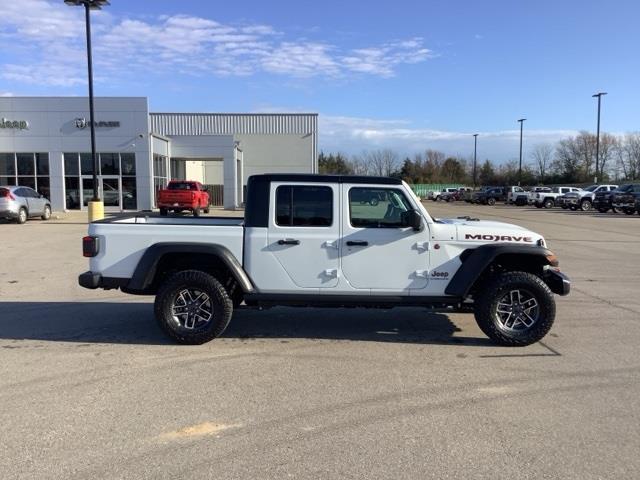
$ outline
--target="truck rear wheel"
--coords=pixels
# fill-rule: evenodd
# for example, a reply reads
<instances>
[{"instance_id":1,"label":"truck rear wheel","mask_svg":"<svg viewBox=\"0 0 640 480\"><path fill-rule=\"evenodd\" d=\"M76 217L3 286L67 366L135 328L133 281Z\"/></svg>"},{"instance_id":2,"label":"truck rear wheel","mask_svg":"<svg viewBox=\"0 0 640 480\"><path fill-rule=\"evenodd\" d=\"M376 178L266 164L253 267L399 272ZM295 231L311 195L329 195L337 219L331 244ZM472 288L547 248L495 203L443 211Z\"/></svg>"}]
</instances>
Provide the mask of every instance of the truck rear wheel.
<instances>
[{"instance_id":1,"label":"truck rear wheel","mask_svg":"<svg viewBox=\"0 0 640 480\"><path fill-rule=\"evenodd\" d=\"M555 301L549 287L538 277L530 273L522 272L507 272L498 275L489 281L488 285L478 294L474 312L476 321L481 330L493 341L503 346L526 346L541 340L548 332L552 326L555 318Z\"/></svg>"},{"instance_id":2,"label":"truck rear wheel","mask_svg":"<svg viewBox=\"0 0 640 480\"><path fill-rule=\"evenodd\" d=\"M200 207L198 206L193 209L193 216L195 217L199 217L201 213Z\"/></svg>"},{"instance_id":3,"label":"truck rear wheel","mask_svg":"<svg viewBox=\"0 0 640 480\"><path fill-rule=\"evenodd\" d=\"M212 276L204 272L196 270L186 270L173 275L161 286L157 294L154 306L155 316L160 328L168 335L181 344L203 344L219 336L226 328L231 318L233 310L233 303L223 285Z\"/></svg>"}]
</instances>

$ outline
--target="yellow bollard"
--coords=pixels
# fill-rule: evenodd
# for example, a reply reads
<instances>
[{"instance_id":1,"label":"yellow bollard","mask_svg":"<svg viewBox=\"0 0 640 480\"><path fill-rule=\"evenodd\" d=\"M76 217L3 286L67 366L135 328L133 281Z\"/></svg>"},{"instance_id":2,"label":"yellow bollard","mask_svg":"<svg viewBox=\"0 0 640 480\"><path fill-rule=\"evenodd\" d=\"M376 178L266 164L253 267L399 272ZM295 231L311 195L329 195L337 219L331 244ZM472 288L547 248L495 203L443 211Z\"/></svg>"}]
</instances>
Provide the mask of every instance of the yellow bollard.
<instances>
[{"instance_id":1,"label":"yellow bollard","mask_svg":"<svg viewBox=\"0 0 640 480\"><path fill-rule=\"evenodd\" d=\"M104 205L103 201L88 201L88 218L89 222L100 220L104 218Z\"/></svg>"}]
</instances>

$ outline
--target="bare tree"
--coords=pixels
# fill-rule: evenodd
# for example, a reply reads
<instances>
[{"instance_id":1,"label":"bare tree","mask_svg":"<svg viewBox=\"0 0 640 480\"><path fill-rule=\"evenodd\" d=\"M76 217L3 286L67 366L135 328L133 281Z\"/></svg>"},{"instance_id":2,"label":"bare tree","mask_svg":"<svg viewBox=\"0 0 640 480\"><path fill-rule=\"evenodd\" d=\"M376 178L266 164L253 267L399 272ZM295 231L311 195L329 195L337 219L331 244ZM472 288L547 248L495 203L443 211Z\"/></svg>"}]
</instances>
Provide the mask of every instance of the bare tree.
<instances>
[{"instance_id":1,"label":"bare tree","mask_svg":"<svg viewBox=\"0 0 640 480\"><path fill-rule=\"evenodd\" d=\"M540 183L544 183L544 179L548 169L551 165L552 160L553 156L554 148L551 144L547 143L539 143L534 146L531 156L532 156L535 163L536 171L539 178Z\"/></svg>"},{"instance_id":2,"label":"bare tree","mask_svg":"<svg viewBox=\"0 0 640 480\"><path fill-rule=\"evenodd\" d=\"M640 177L640 132L627 133L623 140L619 141L615 151L622 166L625 177L630 180L634 180Z\"/></svg>"},{"instance_id":3,"label":"bare tree","mask_svg":"<svg viewBox=\"0 0 640 480\"><path fill-rule=\"evenodd\" d=\"M352 170L355 175L368 175L370 172L366 157L366 152L362 152L364 153L360 155L355 155L351 157L350 163Z\"/></svg>"},{"instance_id":4,"label":"bare tree","mask_svg":"<svg viewBox=\"0 0 640 480\"><path fill-rule=\"evenodd\" d=\"M398 168L398 155L393 151L389 149L384 149L382 150L377 150L366 153L366 160L371 173L378 176L389 176Z\"/></svg>"}]
</instances>

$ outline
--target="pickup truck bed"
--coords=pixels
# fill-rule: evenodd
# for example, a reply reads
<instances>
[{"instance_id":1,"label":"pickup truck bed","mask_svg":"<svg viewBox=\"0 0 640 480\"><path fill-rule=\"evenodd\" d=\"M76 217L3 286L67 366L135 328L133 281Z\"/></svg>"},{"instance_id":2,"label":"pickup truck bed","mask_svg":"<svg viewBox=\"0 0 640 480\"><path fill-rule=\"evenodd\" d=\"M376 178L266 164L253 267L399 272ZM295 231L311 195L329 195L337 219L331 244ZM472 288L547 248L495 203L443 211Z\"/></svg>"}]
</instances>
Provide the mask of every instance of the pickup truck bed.
<instances>
[{"instance_id":1,"label":"pickup truck bed","mask_svg":"<svg viewBox=\"0 0 640 480\"><path fill-rule=\"evenodd\" d=\"M93 259L96 263L94 269L101 272L105 278L131 278L136 266L147 249L154 244L170 242L181 242L210 244L215 237L215 243L224 245L238 259L243 259L243 229L244 219L240 217L175 217L132 216L122 218L101 220L93 223L93 231L99 242L108 248L102 248L100 254ZM120 257L123 251L129 252L125 258Z\"/></svg>"}]
</instances>

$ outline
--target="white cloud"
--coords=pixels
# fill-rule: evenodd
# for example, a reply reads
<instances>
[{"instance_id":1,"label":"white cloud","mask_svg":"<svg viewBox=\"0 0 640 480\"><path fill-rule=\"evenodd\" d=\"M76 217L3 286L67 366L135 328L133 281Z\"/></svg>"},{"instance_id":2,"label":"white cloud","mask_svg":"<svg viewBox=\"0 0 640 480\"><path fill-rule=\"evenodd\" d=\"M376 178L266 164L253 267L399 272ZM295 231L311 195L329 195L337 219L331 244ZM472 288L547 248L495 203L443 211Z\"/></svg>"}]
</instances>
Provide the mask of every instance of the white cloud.
<instances>
[{"instance_id":1,"label":"white cloud","mask_svg":"<svg viewBox=\"0 0 640 480\"><path fill-rule=\"evenodd\" d=\"M223 24L212 19L189 15L162 15L137 18L117 18L106 10L92 13L95 69L105 78L134 77L151 72L170 72L187 75L241 76L264 72L277 75L304 78L314 77L347 78L354 75L394 76L399 66L426 61L433 54L419 37L398 40L380 45L369 45L358 48L346 48L329 42L295 38L264 24ZM69 8L62 1L44 0L22 0L11 2L0 2L0 39L20 45L20 53L0 67L0 77L7 80L55 86L73 86L81 82L82 75L78 75L85 67L84 24L81 8Z\"/></svg>"}]
</instances>

